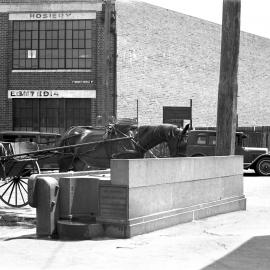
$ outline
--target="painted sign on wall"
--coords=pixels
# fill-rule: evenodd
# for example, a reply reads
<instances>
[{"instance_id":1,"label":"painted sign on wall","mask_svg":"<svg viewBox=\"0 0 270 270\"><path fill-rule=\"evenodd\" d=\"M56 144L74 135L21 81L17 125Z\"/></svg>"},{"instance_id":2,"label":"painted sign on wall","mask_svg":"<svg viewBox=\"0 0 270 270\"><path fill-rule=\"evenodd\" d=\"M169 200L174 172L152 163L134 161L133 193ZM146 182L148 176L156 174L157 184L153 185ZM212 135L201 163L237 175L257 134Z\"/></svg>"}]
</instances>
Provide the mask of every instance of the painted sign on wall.
<instances>
[{"instance_id":1,"label":"painted sign on wall","mask_svg":"<svg viewBox=\"0 0 270 270\"><path fill-rule=\"evenodd\" d=\"M96 98L96 90L9 90L8 93L8 97L9 99L18 98Z\"/></svg>"}]
</instances>

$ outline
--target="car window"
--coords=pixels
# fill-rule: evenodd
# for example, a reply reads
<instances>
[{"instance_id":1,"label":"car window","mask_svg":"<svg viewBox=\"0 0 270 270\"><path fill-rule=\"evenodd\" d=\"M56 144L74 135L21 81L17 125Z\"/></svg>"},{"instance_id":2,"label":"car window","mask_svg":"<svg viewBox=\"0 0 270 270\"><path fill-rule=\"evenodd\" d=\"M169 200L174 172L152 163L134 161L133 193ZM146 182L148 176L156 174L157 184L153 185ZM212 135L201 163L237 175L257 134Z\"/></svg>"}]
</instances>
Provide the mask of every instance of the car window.
<instances>
[{"instance_id":1,"label":"car window","mask_svg":"<svg viewBox=\"0 0 270 270\"><path fill-rule=\"evenodd\" d=\"M199 135L197 138L197 144L201 145L205 145L206 143L206 136Z\"/></svg>"},{"instance_id":2,"label":"car window","mask_svg":"<svg viewBox=\"0 0 270 270\"><path fill-rule=\"evenodd\" d=\"M214 135L210 135L209 138L209 145L216 145L216 136Z\"/></svg>"}]
</instances>

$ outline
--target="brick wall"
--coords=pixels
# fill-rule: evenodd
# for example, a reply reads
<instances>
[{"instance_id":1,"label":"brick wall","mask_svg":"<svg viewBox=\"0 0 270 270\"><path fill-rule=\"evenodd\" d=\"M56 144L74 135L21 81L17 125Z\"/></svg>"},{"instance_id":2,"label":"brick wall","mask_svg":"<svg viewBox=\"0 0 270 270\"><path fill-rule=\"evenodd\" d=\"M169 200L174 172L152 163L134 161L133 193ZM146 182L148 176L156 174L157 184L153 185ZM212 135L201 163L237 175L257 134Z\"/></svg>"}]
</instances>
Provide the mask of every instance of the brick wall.
<instances>
[{"instance_id":1,"label":"brick wall","mask_svg":"<svg viewBox=\"0 0 270 270\"><path fill-rule=\"evenodd\" d=\"M1 28L0 35L0 128L10 129L12 126L12 105L10 101L8 101L7 97L7 93L9 74L8 69L9 65L8 50L9 45L8 22L8 14L4 13L3 13L1 14L0 15L0 30Z\"/></svg>"},{"instance_id":2,"label":"brick wall","mask_svg":"<svg viewBox=\"0 0 270 270\"><path fill-rule=\"evenodd\" d=\"M36 90L40 89L45 90L73 90L96 89L97 98L92 100L91 104L92 112L92 123L95 123L96 115L103 115L106 119L108 115L115 115L114 99L115 73L115 66L113 61L110 62L109 74L110 78L109 83L109 93L106 92L104 86L104 67L103 63L104 59L104 32L104 11L98 11L96 20L94 24L93 33L93 67L90 72L12 72L12 23L8 21L8 13L0 13L0 33L1 37L0 42L0 91L0 129L12 129L12 101L7 99L7 94L8 90ZM33 2L37 5L44 3L69 2L94 3L102 1L40 1L15 1L17 0L9 1L0 0L0 3L26 3ZM114 48L114 35L111 31L111 47ZM76 81L89 81L92 83L73 83ZM116 55L114 49L110 54Z\"/></svg>"},{"instance_id":3,"label":"brick wall","mask_svg":"<svg viewBox=\"0 0 270 270\"><path fill-rule=\"evenodd\" d=\"M217 96L219 79L221 36L221 26L213 23L141 2L116 0L118 47L118 81L118 117L136 117L136 100L139 99L139 123L162 123L162 106L189 106L189 99L193 99L193 126L212 126L216 124ZM239 96L238 103L239 125L243 126L254 125L270 125L270 97L269 93L270 85L270 40L247 33L241 32L241 39L239 61Z\"/></svg>"}]
</instances>

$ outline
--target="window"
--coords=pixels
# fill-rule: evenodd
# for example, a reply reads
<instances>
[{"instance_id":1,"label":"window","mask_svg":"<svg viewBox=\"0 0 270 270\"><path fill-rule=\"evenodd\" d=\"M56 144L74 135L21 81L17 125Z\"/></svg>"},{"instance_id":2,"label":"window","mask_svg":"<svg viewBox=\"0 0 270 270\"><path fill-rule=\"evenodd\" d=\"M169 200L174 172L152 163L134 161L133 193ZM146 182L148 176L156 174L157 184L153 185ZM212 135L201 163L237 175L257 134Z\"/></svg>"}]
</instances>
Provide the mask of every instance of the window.
<instances>
[{"instance_id":1,"label":"window","mask_svg":"<svg viewBox=\"0 0 270 270\"><path fill-rule=\"evenodd\" d=\"M48 20L46 21L13 21L13 69L87 69L91 68L92 52L92 20L56 20L54 21Z\"/></svg>"},{"instance_id":2,"label":"window","mask_svg":"<svg viewBox=\"0 0 270 270\"><path fill-rule=\"evenodd\" d=\"M216 145L216 136L214 135L210 135L209 138L209 145Z\"/></svg>"},{"instance_id":3,"label":"window","mask_svg":"<svg viewBox=\"0 0 270 270\"><path fill-rule=\"evenodd\" d=\"M202 145L206 145L206 136L204 135L198 135L197 140L197 144Z\"/></svg>"}]
</instances>

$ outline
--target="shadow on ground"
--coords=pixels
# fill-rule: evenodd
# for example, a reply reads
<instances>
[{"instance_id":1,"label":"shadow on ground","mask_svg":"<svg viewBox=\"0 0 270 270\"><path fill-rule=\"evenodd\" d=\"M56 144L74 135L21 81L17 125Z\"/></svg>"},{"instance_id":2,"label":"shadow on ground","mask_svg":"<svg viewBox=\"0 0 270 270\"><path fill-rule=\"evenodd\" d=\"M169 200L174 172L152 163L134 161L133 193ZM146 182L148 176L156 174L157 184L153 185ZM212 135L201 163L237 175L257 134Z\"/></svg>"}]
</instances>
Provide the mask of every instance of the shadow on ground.
<instances>
[{"instance_id":1,"label":"shadow on ground","mask_svg":"<svg viewBox=\"0 0 270 270\"><path fill-rule=\"evenodd\" d=\"M202 269L203 270L234 270L270 270L270 238L269 234L264 236L257 236L252 238L230 253L212 264Z\"/></svg>"}]
</instances>

